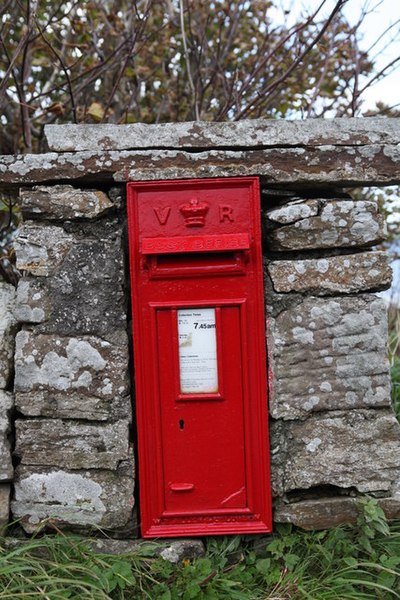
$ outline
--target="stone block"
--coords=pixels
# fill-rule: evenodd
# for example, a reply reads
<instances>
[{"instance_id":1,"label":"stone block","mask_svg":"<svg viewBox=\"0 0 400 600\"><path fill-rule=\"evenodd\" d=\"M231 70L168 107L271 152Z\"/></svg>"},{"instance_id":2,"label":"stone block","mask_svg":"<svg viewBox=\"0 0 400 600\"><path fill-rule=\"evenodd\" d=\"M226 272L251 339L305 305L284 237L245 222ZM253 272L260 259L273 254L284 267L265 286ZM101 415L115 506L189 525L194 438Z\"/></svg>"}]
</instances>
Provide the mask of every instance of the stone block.
<instances>
[{"instance_id":1,"label":"stone block","mask_svg":"<svg viewBox=\"0 0 400 600\"><path fill-rule=\"evenodd\" d=\"M390 406L390 389L389 366L387 355L387 325L386 306L383 300L373 295L327 298L312 297L298 300L275 317L267 317L267 342L269 358L270 412L273 417L287 419L304 418L311 412L385 406Z\"/></svg>"},{"instance_id":2,"label":"stone block","mask_svg":"<svg viewBox=\"0 0 400 600\"><path fill-rule=\"evenodd\" d=\"M201 540L188 538L176 540L140 540L136 541L130 540L118 540L107 538L100 539L93 539L89 541L90 545L95 553L104 554L111 554L116 555L130 553L139 553L145 547L149 552L151 548L153 556L159 556L173 564L178 564L185 560L191 560L205 556L205 548L204 544Z\"/></svg>"},{"instance_id":3,"label":"stone block","mask_svg":"<svg viewBox=\"0 0 400 600\"><path fill-rule=\"evenodd\" d=\"M15 495L12 505L13 518L20 519L21 524L28 533L36 531L44 520L49 519L59 527L66 526L75 526L79 528L99 527L105 529L120 529L128 527L131 522L134 503L134 468L133 457L128 460L121 462L116 471L102 470L92 470L72 471L60 469L19 465L16 472Z\"/></svg>"},{"instance_id":4,"label":"stone block","mask_svg":"<svg viewBox=\"0 0 400 600\"><path fill-rule=\"evenodd\" d=\"M10 414L14 404L13 396L11 393L0 390L0 481L8 481L12 480L14 471L12 463L10 445L8 436L9 436L11 429L11 414Z\"/></svg>"},{"instance_id":5,"label":"stone block","mask_svg":"<svg viewBox=\"0 0 400 600\"><path fill-rule=\"evenodd\" d=\"M159 554L163 559L177 565L184 560L192 560L205 555L205 548L203 543L201 540L185 539L183 540L170 540L165 543L166 547L160 549Z\"/></svg>"},{"instance_id":6,"label":"stone block","mask_svg":"<svg viewBox=\"0 0 400 600\"><path fill-rule=\"evenodd\" d=\"M77 224L68 231L72 240L68 253L53 275L45 278L25 277L20 283L17 296L17 318L22 322L39 324L37 331L44 333L53 333L61 335L92 334L108 338L121 329L126 329L126 301L122 241L122 227L113 219L106 222Z\"/></svg>"},{"instance_id":7,"label":"stone block","mask_svg":"<svg viewBox=\"0 0 400 600\"><path fill-rule=\"evenodd\" d=\"M14 315L18 322L38 324L44 322L50 317L51 311L51 306L48 295L46 281L41 278L21 278L17 286L16 301Z\"/></svg>"},{"instance_id":8,"label":"stone block","mask_svg":"<svg viewBox=\"0 0 400 600\"><path fill-rule=\"evenodd\" d=\"M273 261L268 264L267 269L275 291L279 293L297 292L304 293L311 293L319 295L331 295L337 293L347 293L372 290L382 290L390 287L392 274L387 253L379 251L371 251L348 255L332 256L323 258L299 260L285 260Z\"/></svg>"},{"instance_id":9,"label":"stone block","mask_svg":"<svg viewBox=\"0 0 400 600\"><path fill-rule=\"evenodd\" d=\"M20 457L22 464L35 465L46 465L62 467L70 469L116 469L120 461L127 460L129 452L129 423L125 421L119 421L111 424L85 423L55 419L26 419L15 421L16 441L15 454Z\"/></svg>"},{"instance_id":10,"label":"stone block","mask_svg":"<svg viewBox=\"0 0 400 600\"><path fill-rule=\"evenodd\" d=\"M306 421L294 421L271 423L271 454L275 496L286 492L316 488L323 486L334 486L347 489L352 488L362 492L388 492L399 476L400 466L400 426L390 408L379 410L366 410L340 411L311 416Z\"/></svg>"},{"instance_id":11,"label":"stone block","mask_svg":"<svg viewBox=\"0 0 400 600\"><path fill-rule=\"evenodd\" d=\"M0 389L4 389L8 386L13 368L14 340L16 332L16 321L14 317L15 295L15 288L8 283L0 282Z\"/></svg>"},{"instance_id":12,"label":"stone block","mask_svg":"<svg viewBox=\"0 0 400 600\"><path fill-rule=\"evenodd\" d=\"M301 199L296 199L276 208L271 209L264 211L264 215L268 223L274 223L282 225L291 224L303 219L316 216L318 215L320 208L320 202L316 199L303 200Z\"/></svg>"},{"instance_id":13,"label":"stone block","mask_svg":"<svg viewBox=\"0 0 400 600\"><path fill-rule=\"evenodd\" d=\"M10 496L11 486L7 484L1 484L0 487L0 535L4 535L5 529L9 522L10 508Z\"/></svg>"},{"instance_id":14,"label":"stone block","mask_svg":"<svg viewBox=\"0 0 400 600\"><path fill-rule=\"evenodd\" d=\"M15 264L20 271L25 271L36 276L48 276L54 274L63 262L72 245L73 237L69 234L61 227L50 225L45 225L27 221L20 228L14 244L17 259Z\"/></svg>"},{"instance_id":15,"label":"stone block","mask_svg":"<svg viewBox=\"0 0 400 600\"><path fill-rule=\"evenodd\" d=\"M84 218L91 219L102 215L111 209L114 205L104 192L96 190L83 190L75 188L70 185L54 185L50 186L38 186L31 188L22 189L20 193L20 206L24 217L33 218L37 216L41 218L50 219L68 220Z\"/></svg>"},{"instance_id":16,"label":"stone block","mask_svg":"<svg viewBox=\"0 0 400 600\"><path fill-rule=\"evenodd\" d=\"M306 250L324 248L351 247L364 247L376 244L385 238L384 219L379 213L377 204L371 201L335 200L319 200L321 207L318 214L302 218L278 228L268 228L268 220L265 225L264 236L268 249L274 251L297 250Z\"/></svg>"},{"instance_id":17,"label":"stone block","mask_svg":"<svg viewBox=\"0 0 400 600\"><path fill-rule=\"evenodd\" d=\"M16 336L15 375L16 406L22 414L29 416L45 416L95 420L131 418L129 391L128 362L129 360L127 334L123 331L116 332L121 343L117 345L93 336L67 337L55 335L34 334L27 331L21 331Z\"/></svg>"},{"instance_id":18,"label":"stone block","mask_svg":"<svg viewBox=\"0 0 400 600\"><path fill-rule=\"evenodd\" d=\"M359 512L356 497L337 497L335 498L322 498L310 500L306 500L291 504L286 504L278 505L274 511L274 522L288 522L307 530L320 530L338 526L344 524L352 524L356 523ZM378 504L383 510L388 520L398 519L400 515L400 499L393 497L377 499Z\"/></svg>"}]
</instances>

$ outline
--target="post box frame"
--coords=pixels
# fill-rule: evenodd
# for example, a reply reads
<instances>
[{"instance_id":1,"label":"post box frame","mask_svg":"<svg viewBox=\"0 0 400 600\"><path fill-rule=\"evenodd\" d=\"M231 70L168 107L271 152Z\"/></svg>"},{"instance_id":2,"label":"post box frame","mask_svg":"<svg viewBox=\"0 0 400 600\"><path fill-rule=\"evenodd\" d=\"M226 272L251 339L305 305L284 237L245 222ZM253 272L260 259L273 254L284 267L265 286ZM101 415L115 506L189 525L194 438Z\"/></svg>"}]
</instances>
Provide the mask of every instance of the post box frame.
<instances>
[{"instance_id":1,"label":"post box frame","mask_svg":"<svg viewBox=\"0 0 400 600\"><path fill-rule=\"evenodd\" d=\"M258 177L150 182L132 182L128 184L128 217L130 236L130 259L135 370L136 412L138 427L138 443L141 528L143 537L165 537L270 532L272 527L267 418L265 328L263 304L264 293L262 277L255 278L252 293L257 300L252 303L252 322L259 324L250 334L246 321L246 308L249 300L240 296L209 295L205 288L197 300L176 299L172 301L156 300L146 301L146 306L142 305L140 272L146 271L156 283L157 277L156 267L151 263L153 255L174 253L173 242L167 242L161 237L141 236L136 206L140 192L172 189L178 185L188 189L209 186L223 189L224 185L248 185L251 198L252 231L236 235L220 234L222 246L232 252L242 253L233 269L232 277L240 277L248 259L244 253L249 252L261 263L261 250L259 188ZM239 310L241 353L250 357L252 373L258 372L257 381L253 381L249 369L249 360L242 359L243 411L244 454L246 485L246 507L218 510L214 508L190 511L186 514L165 510L163 460L162 417L160 407L161 397L159 375L156 368L150 369L146 362L151 354L155 359L166 349L160 349L157 326L157 314L161 311L176 311L183 308L216 308L216 320L220 319L220 311L225 307L235 307ZM217 252L218 239L214 236L204 236L185 231L185 240L179 244L186 244L185 253L197 253L202 242ZM220 360L218 360L219 389L217 394L194 394L195 398L177 396L177 402L219 402L224 390L224 378ZM177 387L177 342L173 338L171 346L175 384ZM217 357L221 352L221 327L217 327ZM199 276L194 266L192 271L183 275L191 278ZM170 280L183 277L172 270L169 274ZM144 313L149 327L144 324ZM215 277L221 272L215 269ZM176 253L182 252L177 246Z\"/></svg>"}]
</instances>

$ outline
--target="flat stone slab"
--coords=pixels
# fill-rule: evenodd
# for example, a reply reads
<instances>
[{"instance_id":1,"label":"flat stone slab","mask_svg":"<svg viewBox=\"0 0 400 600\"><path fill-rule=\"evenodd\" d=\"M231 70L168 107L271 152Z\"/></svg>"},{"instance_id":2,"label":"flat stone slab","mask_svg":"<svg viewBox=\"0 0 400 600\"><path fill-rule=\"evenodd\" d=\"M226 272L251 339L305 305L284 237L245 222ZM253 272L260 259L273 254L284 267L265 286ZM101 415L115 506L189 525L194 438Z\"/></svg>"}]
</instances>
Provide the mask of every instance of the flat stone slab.
<instances>
[{"instance_id":1,"label":"flat stone slab","mask_svg":"<svg viewBox=\"0 0 400 600\"><path fill-rule=\"evenodd\" d=\"M81 190L69 185L53 185L51 186L38 186L33 188L22 189L20 192L20 205L22 213L25 218L59 219L64 220L80 218L91 219L103 215L115 206L104 192L96 190Z\"/></svg>"},{"instance_id":2,"label":"flat stone slab","mask_svg":"<svg viewBox=\"0 0 400 600\"><path fill-rule=\"evenodd\" d=\"M118 182L124 184L129 181L240 176L262 176L265 181L286 188L290 184L309 186L310 183L334 186L387 185L400 184L400 145L345 146L319 146L246 150L213 150L194 152L178 150L135 150L67 152L60 154L54 152L37 155L0 156L1 186L7 188L20 185L45 183L60 179L93 184Z\"/></svg>"},{"instance_id":3,"label":"flat stone slab","mask_svg":"<svg viewBox=\"0 0 400 600\"><path fill-rule=\"evenodd\" d=\"M264 238L269 249L274 251L297 250L308 250L313 249L364 246L370 246L378 243L385 238L385 229L383 216L379 212L376 202L360 200L320 200L320 208L318 213L302 218L295 218L301 205L294 205L292 217L293 221L278 228L268 229L268 210L266 214L266 223L264 229Z\"/></svg>"},{"instance_id":4,"label":"flat stone slab","mask_svg":"<svg viewBox=\"0 0 400 600\"><path fill-rule=\"evenodd\" d=\"M282 225L291 224L306 218L317 216L320 212L322 200L314 199L302 200L304 199L296 199L288 202L283 205L276 208L265 210L264 214L267 222L273 224L278 224Z\"/></svg>"},{"instance_id":5,"label":"flat stone slab","mask_svg":"<svg viewBox=\"0 0 400 600\"><path fill-rule=\"evenodd\" d=\"M103 124L92 125L88 124L45 125L45 135L50 149L55 151L110 150L152 147L156 148L165 147L189 147L198 148L223 146L228 147L253 147L335 144L341 145L351 143L355 145L364 145L380 143L400 143L399 119L361 118L347 118L343 119L312 119L305 121L282 121L271 119L258 119L233 122L208 122L202 121L179 123L165 123L154 125L139 123L125 125Z\"/></svg>"},{"instance_id":6,"label":"flat stone slab","mask_svg":"<svg viewBox=\"0 0 400 600\"><path fill-rule=\"evenodd\" d=\"M97 554L117 555L136 554L142 557L145 551L147 557L155 557L160 556L165 560L173 564L180 565L185 559L190 561L204 556L206 551L204 543L198 539L185 538L181 539L149 540L139 539L112 539L108 537L98 538L91 538L85 535L85 543ZM30 540L7 536L2 542L4 546L7 550L14 550L30 543ZM42 557L44 548L39 548L37 554Z\"/></svg>"},{"instance_id":7,"label":"flat stone slab","mask_svg":"<svg viewBox=\"0 0 400 600\"><path fill-rule=\"evenodd\" d=\"M359 513L358 505L356 497L337 497L335 498L323 498L312 500L305 500L297 503L280 505L275 508L274 513L274 522L288 522L307 530L321 530L345 524L352 524L356 523ZM388 520L398 519L400 515L400 498L396 497L390 497L377 499L379 506L383 509Z\"/></svg>"},{"instance_id":8,"label":"flat stone slab","mask_svg":"<svg viewBox=\"0 0 400 600\"><path fill-rule=\"evenodd\" d=\"M390 258L386 252L378 251L372 251L346 255L333 256L315 259L295 260L283 260L268 262L267 269L275 291L279 293L297 292L321 295L332 295L338 293L348 294L353 292L373 290L382 290L390 287L392 276L390 265Z\"/></svg>"},{"instance_id":9,"label":"flat stone slab","mask_svg":"<svg viewBox=\"0 0 400 600\"><path fill-rule=\"evenodd\" d=\"M147 551L152 552L154 556L160 556L165 560L174 564L182 563L183 560L191 560L201 557L205 555L205 548L204 543L200 540L187 538L183 539L158 540L154 541L148 540L140 540L136 541L128 540L116 540L104 538L105 539L88 540L94 551L103 554L115 554L117 555L129 553L138 553L145 548Z\"/></svg>"},{"instance_id":10,"label":"flat stone slab","mask_svg":"<svg viewBox=\"0 0 400 600\"><path fill-rule=\"evenodd\" d=\"M14 399L12 394L3 390L0 390L0 481L10 481L13 479L14 471L12 463L9 436L11 429L11 412L14 406Z\"/></svg>"},{"instance_id":11,"label":"flat stone slab","mask_svg":"<svg viewBox=\"0 0 400 600\"><path fill-rule=\"evenodd\" d=\"M271 450L273 487L276 495L296 490L305 490L322 486L333 486L348 489L354 488L360 492L390 492L399 475L400 463L400 426L390 408L380 410L357 410L327 413L312 416L304 421L279 421L271 424Z\"/></svg>"},{"instance_id":12,"label":"flat stone slab","mask_svg":"<svg viewBox=\"0 0 400 600\"><path fill-rule=\"evenodd\" d=\"M27 331L21 331L16 335L15 376L16 407L26 416L47 416L80 419L99 420L125 418L130 421L131 411L129 392L128 363L128 340L125 332L119 332L120 345L116 345L102 339L91 336L70 337L54 335L35 334Z\"/></svg>"},{"instance_id":13,"label":"flat stone slab","mask_svg":"<svg viewBox=\"0 0 400 600\"><path fill-rule=\"evenodd\" d=\"M0 389L6 388L10 380L13 368L14 340L17 324L14 317L15 297L15 288L11 285L4 282L0 282Z\"/></svg>"},{"instance_id":14,"label":"flat stone slab","mask_svg":"<svg viewBox=\"0 0 400 600\"><path fill-rule=\"evenodd\" d=\"M62 469L20 465L17 469L17 475L15 483L15 495L12 504L13 518L19 519L26 532L32 533L38 530L45 520L49 519L59 527L80 527L97 526L101 528L117 530L128 528L133 518L132 512L134 504L134 467L133 458L118 465L118 471L98 470L71 471Z\"/></svg>"},{"instance_id":15,"label":"flat stone slab","mask_svg":"<svg viewBox=\"0 0 400 600\"><path fill-rule=\"evenodd\" d=\"M21 459L22 464L31 465L46 465L62 467L70 469L117 469L119 463L129 458L129 424L126 420L108 424L85 423L56 419L26 419L15 421L16 437L15 455Z\"/></svg>"},{"instance_id":16,"label":"flat stone slab","mask_svg":"<svg viewBox=\"0 0 400 600\"><path fill-rule=\"evenodd\" d=\"M350 410L358 408L390 406L390 388L389 365L387 354L387 314L385 301L373 295L364 294L357 296L326 298L312 296L298 299L277 315L267 317L267 346L269 359L270 385L270 411L273 418L293 419L298 418L303 419L313 412L332 410Z\"/></svg>"}]
</instances>

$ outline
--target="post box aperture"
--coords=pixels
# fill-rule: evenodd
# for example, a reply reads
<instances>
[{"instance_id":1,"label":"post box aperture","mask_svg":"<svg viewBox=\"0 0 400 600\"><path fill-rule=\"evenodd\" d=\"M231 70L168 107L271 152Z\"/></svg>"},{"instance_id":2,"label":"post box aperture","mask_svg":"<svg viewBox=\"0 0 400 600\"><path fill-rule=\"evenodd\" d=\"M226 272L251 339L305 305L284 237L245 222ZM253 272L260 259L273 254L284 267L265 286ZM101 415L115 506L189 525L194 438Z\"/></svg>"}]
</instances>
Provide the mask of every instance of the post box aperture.
<instances>
[{"instance_id":1,"label":"post box aperture","mask_svg":"<svg viewBox=\"0 0 400 600\"><path fill-rule=\"evenodd\" d=\"M260 222L259 186L257 177L145 182L128 183L128 205L139 470L142 537L163 537L265 532L271 530L271 500L269 472L264 308Z\"/></svg>"}]
</instances>

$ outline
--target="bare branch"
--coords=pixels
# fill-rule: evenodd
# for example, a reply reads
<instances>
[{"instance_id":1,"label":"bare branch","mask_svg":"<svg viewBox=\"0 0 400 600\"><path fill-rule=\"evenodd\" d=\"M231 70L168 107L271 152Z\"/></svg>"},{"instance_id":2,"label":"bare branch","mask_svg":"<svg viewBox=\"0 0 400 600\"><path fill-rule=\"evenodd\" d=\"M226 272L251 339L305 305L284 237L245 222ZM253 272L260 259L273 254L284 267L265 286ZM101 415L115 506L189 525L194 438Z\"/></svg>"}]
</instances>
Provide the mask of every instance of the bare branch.
<instances>
[{"instance_id":1,"label":"bare branch","mask_svg":"<svg viewBox=\"0 0 400 600\"><path fill-rule=\"evenodd\" d=\"M64 61L61 55L48 40L40 26L40 25L36 20L36 25L45 44L58 60L63 71L65 76L68 88L72 111L74 123L77 123L76 107L72 85L68 70Z\"/></svg>"},{"instance_id":2,"label":"bare branch","mask_svg":"<svg viewBox=\"0 0 400 600\"><path fill-rule=\"evenodd\" d=\"M258 98L251 102L237 115L236 115L234 120L238 120L244 117L253 111L255 107L259 104L261 100L265 100L265 96L270 96L275 93L279 85L281 85L298 66L315 46L316 46L322 37L336 15L347 1L348 0L338 0L334 8L318 34L317 35L301 54L282 75L267 86L258 94Z\"/></svg>"},{"instance_id":3,"label":"bare branch","mask_svg":"<svg viewBox=\"0 0 400 600\"><path fill-rule=\"evenodd\" d=\"M190 59L187 42L184 19L184 13L183 0L179 0L180 17L180 21L181 33L183 42L185 59L189 85L191 89L193 97L194 108L195 112L195 119L200 120L199 110L198 105L196 91L193 80L191 70Z\"/></svg>"}]
</instances>

